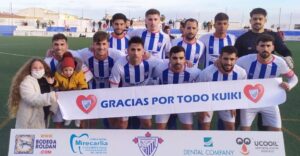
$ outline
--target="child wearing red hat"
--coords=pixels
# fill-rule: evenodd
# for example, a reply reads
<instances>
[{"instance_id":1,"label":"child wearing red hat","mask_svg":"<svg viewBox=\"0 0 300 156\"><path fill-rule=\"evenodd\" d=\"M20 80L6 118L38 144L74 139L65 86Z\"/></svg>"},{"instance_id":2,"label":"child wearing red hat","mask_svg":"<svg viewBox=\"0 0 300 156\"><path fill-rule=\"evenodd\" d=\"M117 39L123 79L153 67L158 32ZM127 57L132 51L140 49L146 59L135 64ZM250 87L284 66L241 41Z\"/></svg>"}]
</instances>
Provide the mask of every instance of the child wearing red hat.
<instances>
[{"instance_id":1,"label":"child wearing red hat","mask_svg":"<svg viewBox=\"0 0 300 156\"><path fill-rule=\"evenodd\" d=\"M88 85L86 81L85 82L85 77L83 72L81 69L82 63L79 59L75 59L70 52L66 52L63 56L62 61L58 64L56 73L55 74L54 79L55 77L54 87L58 89L60 91L76 90L87 89ZM62 116L60 120L56 120L57 122L54 121L57 128L61 128L62 126L62 121L63 123ZM72 120L65 120L64 125L66 126L70 125L71 121ZM76 127L80 127L80 120L75 120L75 123ZM62 114L58 114L59 117ZM60 113L60 111L57 112Z\"/></svg>"}]
</instances>

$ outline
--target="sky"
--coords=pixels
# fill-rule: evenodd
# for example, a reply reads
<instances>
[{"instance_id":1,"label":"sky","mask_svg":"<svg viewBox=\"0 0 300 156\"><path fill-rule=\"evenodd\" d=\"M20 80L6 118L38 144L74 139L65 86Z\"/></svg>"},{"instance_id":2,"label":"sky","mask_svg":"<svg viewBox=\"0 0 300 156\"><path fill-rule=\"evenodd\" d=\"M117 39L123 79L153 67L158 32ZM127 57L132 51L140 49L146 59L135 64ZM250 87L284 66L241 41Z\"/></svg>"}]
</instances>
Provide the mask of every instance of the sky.
<instances>
[{"instance_id":1,"label":"sky","mask_svg":"<svg viewBox=\"0 0 300 156\"><path fill-rule=\"evenodd\" d=\"M175 0L0 0L0 12L10 12L10 4L12 4L12 11L15 12L18 10L30 7L38 7L60 12L63 12L97 20L104 18L105 13L112 14L119 12L123 13L130 18L143 18L145 11L151 8L156 8L169 19L195 18L201 21L208 21L213 19L216 13L220 12L224 12L228 14L231 22L249 23L249 13L253 8L260 7L265 8L268 12L268 24L278 24L280 18L280 23L286 25L300 23L300 0L225 0L185 0L181 1Z\"/></svg>"}]
</instances>

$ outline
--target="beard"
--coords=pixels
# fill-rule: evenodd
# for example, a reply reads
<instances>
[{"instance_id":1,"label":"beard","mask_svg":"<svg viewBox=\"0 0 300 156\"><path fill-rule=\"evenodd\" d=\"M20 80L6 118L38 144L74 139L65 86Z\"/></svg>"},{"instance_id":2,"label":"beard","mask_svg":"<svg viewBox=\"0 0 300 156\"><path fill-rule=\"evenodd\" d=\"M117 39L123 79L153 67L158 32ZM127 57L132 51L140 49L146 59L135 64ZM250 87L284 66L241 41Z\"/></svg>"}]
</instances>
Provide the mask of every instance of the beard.
<instances>
[{"instance_id":1,"label":"beard","mask_svg":"<svg viewBox=\"0 0 300 156\"><path fill-rule=\"evenodd\" d=\"M233 66L232 65L228 65L222 64L222 69L226 72L231 72L233 70Z\"/></svg>"},{"instance_id":2,"label":"beard","mask_svg":"<svg viewBox=\"0 0 300 156\"><path fill-rule=\"evenodd\" d=\"M123 34L124 32L124 30L120 32L118 31L114 31L115 35L117 35L118 36Z\"/></svg>"},{"instance_id":3,"label":"beard","mask_svg":"<svg viewBox=\"0 0 300 156\"><path fill-rule=\"evenodd\" d=\"M177 63L172 66L174 70L180 70L184 67L182 66L184 65Z\"/></svg>"},{"instance_id":4,"label":"beard","mask_svg":"<svg viewBox=\"0 0 300 156\"><path fill-rule=\"evenodd\" d=\"M196 36L192 34L188 34L185 36L186 40L190 41L194 39L195 37Z\"/></svg>"},{"instance_id":5,"label":"beard","mask_svg":"<svg viewBox=\"0 0 300 156\"><path fill-rule=\"evenodd\" d=\"M271 54L265 51L263 51L263 52L259 54L261 58L265 59L269 58Z\"/></svg>"}]
</instances>

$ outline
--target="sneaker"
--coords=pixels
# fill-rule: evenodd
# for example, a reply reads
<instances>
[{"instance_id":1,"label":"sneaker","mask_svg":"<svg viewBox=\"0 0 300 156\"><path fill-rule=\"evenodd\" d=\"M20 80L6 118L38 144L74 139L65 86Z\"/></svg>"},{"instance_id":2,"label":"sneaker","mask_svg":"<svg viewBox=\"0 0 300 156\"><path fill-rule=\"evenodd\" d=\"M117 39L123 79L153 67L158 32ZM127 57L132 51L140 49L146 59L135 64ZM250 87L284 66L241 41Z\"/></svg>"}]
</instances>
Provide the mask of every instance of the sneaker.
<instances>
[{"instance_id":1,"label":"sneaker","mask_svg":"<svg viewBox=\"0 0 300 156\"><path fill-rule=\"evenodd\" d=\"M64 125L65 126L69 126L71 124L72 120L65 120Z\"/></svg>"},{"instance_id":2,"label":"sneaker","mask_svg":"<svg viewBox=\"0 0 300 156\"><path fill-rule=\"evenodd\" d=\"M76 127L80 127L80 120L75 120L75 125Z\"/></svg>"}]
</instances>

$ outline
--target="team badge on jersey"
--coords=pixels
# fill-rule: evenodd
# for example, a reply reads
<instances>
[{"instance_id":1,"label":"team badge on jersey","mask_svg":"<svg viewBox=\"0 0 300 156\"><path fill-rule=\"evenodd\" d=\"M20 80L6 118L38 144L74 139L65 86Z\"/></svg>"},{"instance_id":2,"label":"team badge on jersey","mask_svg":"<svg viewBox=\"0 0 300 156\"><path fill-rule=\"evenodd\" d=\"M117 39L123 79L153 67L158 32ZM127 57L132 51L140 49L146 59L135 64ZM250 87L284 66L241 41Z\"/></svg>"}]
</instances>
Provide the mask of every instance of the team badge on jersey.
<instances>
[{"instance_id":1,"label":"team badge on jersey","mask_svg":"<svg viewBox=\"0 0 300 156\"><path fill-rule=\"evenodd\" d=\"M83 95L81 95L77 97L76 102L79 109L83 112L87 114L93 110L96 105L97 101L97 99L95 95L88 95L87 97Z\"/></svg>"},{"instance_id":2,"label":"team badge on jersey","mask_svg":"<svg viewBox=\"0 0 300 156\"><path fill-rule=\"evenodd\" d=\"M159 144L161 144L164 140L162 138L154 136L154 137L148 132L144 135L146 136L140 136L133 139L133 141L136 145L137 143L140 150L143 155L144 156L154 156L154 155L157 150Z\"/></svg>"}]
</instances>

